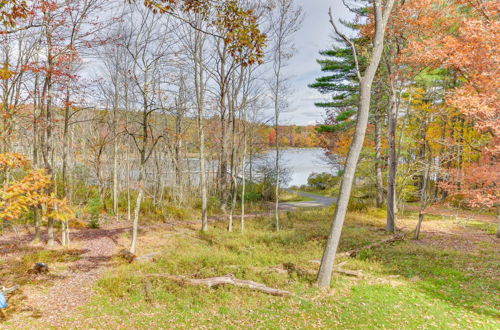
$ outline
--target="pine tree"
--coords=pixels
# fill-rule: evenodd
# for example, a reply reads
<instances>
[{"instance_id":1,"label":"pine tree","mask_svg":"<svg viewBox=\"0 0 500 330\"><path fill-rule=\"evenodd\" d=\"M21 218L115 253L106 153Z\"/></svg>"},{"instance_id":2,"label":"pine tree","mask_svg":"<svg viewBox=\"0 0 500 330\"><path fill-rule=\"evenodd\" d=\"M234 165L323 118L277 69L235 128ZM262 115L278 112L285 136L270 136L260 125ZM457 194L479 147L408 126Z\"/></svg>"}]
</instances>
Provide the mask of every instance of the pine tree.
<instances>
[{"instance_id":1,"label":"pine tree","mask_svg":"<svg viewBox=\"0 0 500 330\"><path fill-rule=\"evenodd\" d=\"M326 123L317 129L321 132L335 132L346 129L354 123L353 118L356 112L359 95L359 83L356 76L354 59L352 51L350 47L340 46L329 50L320 51L320 55L326 57L317 61L321 66L321 71L327 74L317 78L315 83L309 85L309 87L317 90L323 94L332 94L332 100L325 102L318 102L314 105L326 111L327 117Z\"/></svg>"}]
</instances>

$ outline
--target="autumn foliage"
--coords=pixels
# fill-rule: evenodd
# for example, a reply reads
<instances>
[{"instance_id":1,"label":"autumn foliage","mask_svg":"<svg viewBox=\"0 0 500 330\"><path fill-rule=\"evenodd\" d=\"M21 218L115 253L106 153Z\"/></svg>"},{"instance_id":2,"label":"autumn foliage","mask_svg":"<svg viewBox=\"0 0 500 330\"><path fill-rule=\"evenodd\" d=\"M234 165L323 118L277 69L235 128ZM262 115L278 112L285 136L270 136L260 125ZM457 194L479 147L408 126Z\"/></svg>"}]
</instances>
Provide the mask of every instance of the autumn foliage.
<instances>
[{"instance_id":1,"label":"autumn foliage","mask_svg":"<svg viewBox=\"0 0 500 330\"><path fill-rule=\"evenodd\" d=\"M244 66L263 63L264 51L266 36L260 31L257 19L252 10L243 8L234 0L221 1L207 0L145 0L144 5L149 8L155 13L177 15L177 13L192 13L197 14L204 18L211 30L206 32L220 37L228 47L228 51L235 60Z\"/></svg>"},{"instance_id":2,"label":"autumn foliage","mask_svg":"<svg viewBox=\"0 0 500 330\"><path fill-rule=\"evenodd\" d=\"M31 208L39 208L44 212L44 216L48 217L61 221L69 221L73 216L73 211L67 204L65 200L58 199L54 193L48 193L48 189L52 186L52 182L45 170L37 169L30 169L27 161L22 155L13 153L2 153L0 156L0 172L4 173L8 173L16 169L22 169L27 170L27 174L20 179L6 182L0 192L0 219L11 221L19 218Z\"/></svg>"},{"instance_id":3,"label":"autumn foliage","mask_svg":"<svg viewBox=\"0 0 500 330\"><path fill-rule=\"evenodd\" d=\"M28 12L28 8L27 4L25 0L4 0L0 2L0 22L5 26L11 27L14 26L17 19L26 17Z\"/></svg>"},{"instance_id":4,"label":"autumn foliage","mask_svg":"<svg viewBox=\"0 0 500 330\"><path fill-rule=\"evenodd\" d=\"M470 206L482 206L491 207L499 204L498 182L500 146L500 81L498 77L500 65L499 57L500 23L499 19L500 5L499 1L474 1L456 0L450 1L428 0L416 0L407 2L399 7L393 21L393 33L404 36L406 44L400 59L401 63L428 69L446 69L456 77L457 85L446 98L447 105L457 108L468 119L472 121L478 131L489 136L489 143L482 150L482 156L479 162L467 165L449 172L447 182L441 185L452 194L464 196Z\"/></svg>"}]
</instances>

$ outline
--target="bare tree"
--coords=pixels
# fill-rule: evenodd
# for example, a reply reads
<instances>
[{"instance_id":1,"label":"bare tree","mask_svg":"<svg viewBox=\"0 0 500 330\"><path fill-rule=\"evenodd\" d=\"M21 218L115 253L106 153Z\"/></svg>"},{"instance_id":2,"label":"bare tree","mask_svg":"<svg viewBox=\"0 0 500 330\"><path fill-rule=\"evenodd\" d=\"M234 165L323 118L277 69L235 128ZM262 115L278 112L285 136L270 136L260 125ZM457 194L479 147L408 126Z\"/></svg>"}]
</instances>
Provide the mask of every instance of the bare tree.
<instances>
[{"instance_id":1,"label":"bare tree","mask_svg":"<svg viewBox=\"0 0 500 330\"><path fill-rule=\"evenodd\" d=\"M304 16L301 7L296 6L294 0L274 0L270 6L273 10L269 11L269 37L272 43L271 52L271 59L273 71L270 86L274 110L275 150L275 226L276 230L280 230L279 211L280 168L280 152L279 133L280 115L286 107L286 77L284 70L289 60L293 55L293 36L300 28L302 24Z\"/></svg>"},{"instance_id":2,"label":"bare tree","mask_svg":"<svg viewBox=\"0 0 500 330\"><path fill-rule=\"evenodd\" d=\"M166 69L167 56L174 50L172 45L169 41L171 30L168 20L162 20L155 17L151 11L137 8L129 17L129 24L123 37L123 43L131 63L129 76L133 101L138 110L134 112L134 121L126 128L128 134L132 139L138 153L138 160L137 197L133 217L132 237L130 250L131 254L136 252L139 217L146 181L146 165L163 135L159 134L152 123L155 112L161 109L157 98L162 96L159 91L165 82L161 69Z\"/></svg>"}]
</instances>

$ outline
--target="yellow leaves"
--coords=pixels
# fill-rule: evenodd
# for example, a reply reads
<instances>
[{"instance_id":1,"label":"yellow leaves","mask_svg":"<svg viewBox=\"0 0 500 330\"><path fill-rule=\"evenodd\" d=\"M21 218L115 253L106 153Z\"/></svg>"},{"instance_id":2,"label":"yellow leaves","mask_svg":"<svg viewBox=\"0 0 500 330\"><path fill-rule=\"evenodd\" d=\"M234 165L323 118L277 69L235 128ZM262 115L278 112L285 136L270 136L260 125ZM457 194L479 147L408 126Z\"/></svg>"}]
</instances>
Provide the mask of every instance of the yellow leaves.
<instances>
[{"instance_id":1,"label":"yellow leaves","mask_svg":"<svg viewBox=\"0 0 500 330\"><path fill-rule=\"evenodd\" d=\"M47 191L53 183L45 170L40 169L36 170L31 170L20 180L8 183L0 191L0 218L9 221L16 219L33 207L45 210L47 216L60 221L67 221L73 218L74 213L65 200L58 199L54 193L47 193ZM16 154L0 154L0 167L5 169L16 168L27 165L27 161L22 155Z\"/></svg>"},{"instance_id":2,"label":"yellow leaves","mask_svg":"<svg viewBox=\"0 0 500 330\"><path fill-rule=\"evenodd\" d=\"M14 26L18 19L27 17L29 11L26 0L2 0L0 3L0 21L2 25L10 27Z\"/></svg>"},{"instance_id":3,"label":"yellow leaves","mask_svg":"<svg viewBox=\"0 0 500 330\"><path fill-rule=\"evenodd\" d=\"M153 13L165 14L172 13L177 10L183 12L201 14L210 26L218 30L216 33L221 37L228 48L230 54L237 62L244 66L263 63L266 36L260 31L256 16L252 10L242 8L237 1L233 0L218 1L214 0L144 0L144 5L150 9ZM213 19L208 17L211 12L215 13Z\"/></svg>"},{"instance_id":4,"label":"yellow leaves","mask_svg":"<svg viewBox=\"0 0 500 330\"><path fill-rule=\"evenodd\" d=\"M266 36L260 30L255 16L252 10L241 9L235 1L228 1L222 7L218 9L217 19L212 23L221 30L226 44L228 45L230 54L236 61L245 66L256 64L261 64L264 53L264 48L266 40Z\"/></svg>"},{"instance_id":5,"label":"yellow leaves","mask_svg":"<svg viewBox=\"0 0 500 330\"><path fill-rule=\"evenodd\" d=\"M16 153L0 153L0 170L4 170L7 168L20 168L26 166L28 163L24 156L21 155Z\"/></svg>"},{"instance_id":6,"label":"yellow leaves","mask_svg":"<svg viewBox=\"0 0 500 330\"><path fill-rule=\"evenodd\" d=\"M4 67L0 69L0 80L6 80L12 77L14 73L14 72L9 69L9 65L6 63L4 63Z\"/></svg>"}]
</instances>

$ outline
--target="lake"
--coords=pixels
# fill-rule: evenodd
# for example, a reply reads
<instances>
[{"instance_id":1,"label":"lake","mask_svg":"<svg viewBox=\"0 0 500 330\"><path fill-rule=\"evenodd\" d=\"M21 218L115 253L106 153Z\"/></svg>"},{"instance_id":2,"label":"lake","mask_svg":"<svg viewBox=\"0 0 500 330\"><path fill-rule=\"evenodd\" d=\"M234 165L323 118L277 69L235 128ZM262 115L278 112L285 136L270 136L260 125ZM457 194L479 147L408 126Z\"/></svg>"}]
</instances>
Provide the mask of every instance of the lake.
<instances>
[{"instance_id":1,"label":"lake","mask_svg":"<svg viewBox=\"0 0 500 330\"><path fill-rule=\"evenodd\" d=\"M307 184L308 177L313 173L320 173L324 172L336 175L338 172L334 156L326 157L322 148L291 148L281 150L281 157L280 166L288 171L290 180L283 185L283 187L299 186ZM186 172L189 176L188 185L199 185L199 160L195 158L189 158L184 166L188 168ZM264 165L274 167L275 152L272 149L263 154L256 155L252 163L255 172L259 165ZM167 185L175 185L175 174L173 166L170 162L165 162L162 167L162 171L160 175L162 181ZM209 180L214 180L217 172L217 161L211 161L207 163L207 172ZM152 180L147 180L147 185L152 185L156 182L154 172L154 165L151 161L147 168L148 176ZM132 180L136 180L138 176L137 170L132 170L131 175ZM249 170L249 163L245 169ZM247 172L247 179L249 175Z\"/></svg>"},{"instance_id":2,"label":"lake","mask_svg":"<svg viewBox=\"0 0 500 330\"><path fill-rule=\"evenodd\" d=\"M292 148L282 150L281 161L281 166L287 168L291 174L290 182L285 186L299 186L307 184L307 180L310 174L325 172L336 175L338 171L334 157L326 157L322 148ZM266 153L266 158L271 159L269 160L275 159L275 152L272 150Z\"/></svg>"}]
</instances>

